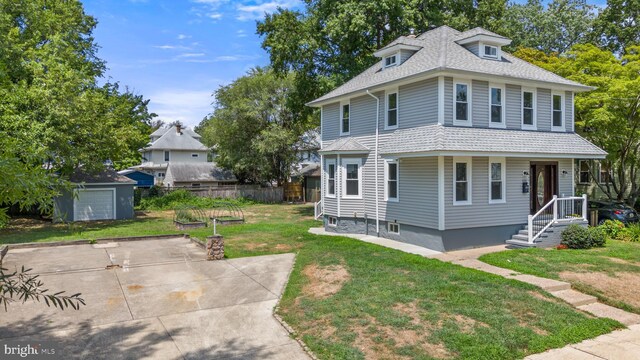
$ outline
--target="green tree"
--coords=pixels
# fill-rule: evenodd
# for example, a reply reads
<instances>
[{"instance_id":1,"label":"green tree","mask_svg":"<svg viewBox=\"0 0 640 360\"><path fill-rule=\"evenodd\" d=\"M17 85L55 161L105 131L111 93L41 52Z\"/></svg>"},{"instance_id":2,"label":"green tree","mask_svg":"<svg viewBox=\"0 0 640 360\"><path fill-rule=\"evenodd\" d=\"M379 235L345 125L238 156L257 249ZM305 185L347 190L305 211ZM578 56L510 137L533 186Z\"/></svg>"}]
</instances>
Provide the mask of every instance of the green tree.
<instances>
[{"instance_id":1,"label":"green tree","mask_svg":"<svg viewBox=\"0 0 640 360\"><path fill-rule=\"evenodd\" d=\"M505 34L513 39L512 47L526 47L539 49L548 54L553 53L563 53L576 44L586 42L591 33L595 17L594 12L595 7L589 4L584 0L554 0L548 3L546 8L541 0L529 0L524 4L513 3L506 9L505 23Z\"/></svg>"},{"instance_id":2,"label":"green tree","mask_svg":"<svg viewBox=\"0 0 640 360\"><path fill-rule=\"evenodd\" d=\"M314 125L308 117L302 116L291 110L286 102L296 77L291 73L285 77L278 77L269 69L255 68L230 84L215 90L216 106L213 113L202 121L196 129L203 137L204 144L216 148L217 155L216 162L220 165L233 171L240 181L257 183L274 182L281 184L287 180L296 157L295 144L303 132Z\"/></svg>"},{"instance_id":3,"label":"green tree","mask_svg":"<svg viewBox=\"0 0 640 360\"><path fill-rule=\"evenodd\" d=\"M638 21L640 18L640 0L607 0L607 6L599 12L598 16L595 23L595 30L592 37L594 42L616 53L623 53L627 47L640 44L640 28Z\"/></svg>"},{"instance_id":4,"label":"green tree","mask_svg":"<svg viewBox=\"0 0 640 360\"><path fill-rule=\"evenodd\" d=\"M515 55L567 78L596 88L591 92L575 94L575 111L576 127L588 139L608 152L607 158L602 165L612 172L612 181L597 184L610 199L625 200L633 206L640 194L639 182L640 175L640 46L633 46L626 49L626 54L621 58L616 57L614 53L591 44L580 44L575 46L563 56L547 55L538 50L524 49L517 51ZM599 176L592 177L599 181Z\"/></svg>"}]
</instances>

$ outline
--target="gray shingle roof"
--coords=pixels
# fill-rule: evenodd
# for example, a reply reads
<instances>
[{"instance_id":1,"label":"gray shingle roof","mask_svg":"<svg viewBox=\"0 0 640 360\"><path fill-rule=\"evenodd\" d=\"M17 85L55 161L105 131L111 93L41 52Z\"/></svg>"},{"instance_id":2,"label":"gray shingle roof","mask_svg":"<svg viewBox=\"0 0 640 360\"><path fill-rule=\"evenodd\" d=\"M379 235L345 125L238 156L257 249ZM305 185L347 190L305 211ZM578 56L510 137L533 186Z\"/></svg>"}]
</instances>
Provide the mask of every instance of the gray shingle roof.
<instances>
[{"instance_id":1,"label":"gray shingle roof","mask_svg":"<svg viewBox=\"0 0 640 360\"><path fill-rule=\"evenodd\" d=\"M485 35L504 39L508 39L507 38L503 36L487 30L483 28L479 27L476 27L476 28L463 32L459 35L458 40L460 40L472 37L478 35Z\"/></svg>"},{"instance_id":2,"label":"gray shingle roof","mask_svg":"<svg viewBox=\"0 0 640 360\"><path fill-rule=\"evenodd\" d=\"M135 184L137 182L125 176L118 174L115 170L111 169L106 169L100 172L96 173L90 173L83 170L80 168L74 171L71 175L69 179L70 182L78 184L85 183L85 184L100 183L124 183Z\"/></svg>"},{"instance_id":3,"label":"gray shingle roof","mask_svg":"<svg viewBox=\"0 0 640 360\"><path fill-rule=\"evenodd\" d=\"M150 136L151 137L159 137L171 130L175 131L175 126L171 127L167 127L163 126L153 132ZM201 138L201 136L191 129L189 128L182 128L181 131L197 139Z\"/></svg>"},{"instance_id":4,"label":"gray shingle roof","mask_svg":"<svg viewBox=\"0 0 640 360\"><path fill-rule=\"evenodd\" d=\"M433 30L426 32L414 39L406 37L396 39L393 43L405 43L423 47L400 65L381 70L382 60L334 90L307 104L312 106L325 101L345 95L371 90L392 82L416 76L443 71L476 73L525 80L535 81L572 87L578 90L590 90L591 88L564 78L502 51L502 60L498 61L480 58L455 41L470 37L468 34L491 33L483 29L478 28L462 33L447 26L442 26Z\"/></svg>"},{"instance_id":5,"label":"gray shingle roof","mask_svg":"<svg viewBox=\"0 0 640 360\"><path fill-rule=\"evenodd\" d=\"M579 158L604 158L607 153L575 133L526 131L518 130L460 127L436 125L429 125L416 128L397 130L392 133L380 147L380 153L384 155L415 153L440 152L457 152L527 154L554 155L554 157Z\"/></svg>"},{"instance_id":6,"label":"gray shingle roof","mask_svg":"<svg viewBox=\"0 0 640 360\"><path fill-rule=\"evenodd\" d=\"M218 168L215 163L170 163L167 170L167 176L168 178L170 173L174 182L206 182L211 181L232 182L237 180L231 171Z\"/></svg>"},{"instance_id":7,"label":"gray shingle roof","mask_svg":"<svg viewBox=\"0 0 640 360\"><path fill-rule=\"evenodd\" d=\"M349 137L345 138L340 138L332 142L323 148L318 152L322 153L331 152L368 152L371 150L354 139Z\"/></svg>"},{"instance_id":8,"label":"gray shingle roof","mask_svg":"<svg viewBox=\"0 0 640 360\"><path fill-rule=\"evenodd\" d=\"M209 149L198 140L189 134L194 133L191 129L182 129L182 135L177 132L175 127L171 127L157 140L149 144L145 149L146 150L158 149L159 150L196 150L205 151Z\"/></svg>"}]
</instances>

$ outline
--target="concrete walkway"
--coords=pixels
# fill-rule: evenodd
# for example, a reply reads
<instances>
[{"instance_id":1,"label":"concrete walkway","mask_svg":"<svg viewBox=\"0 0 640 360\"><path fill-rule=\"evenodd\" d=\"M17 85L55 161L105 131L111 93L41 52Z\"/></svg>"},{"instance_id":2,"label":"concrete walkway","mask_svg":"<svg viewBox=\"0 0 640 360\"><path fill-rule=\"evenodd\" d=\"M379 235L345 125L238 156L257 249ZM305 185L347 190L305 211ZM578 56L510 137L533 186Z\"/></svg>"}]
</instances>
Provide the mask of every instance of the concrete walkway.
<instances>
[{"instance_id":1,"label":"concrete walkway","mask_svg":"<svg viewBox=\"0 0 640 360\"><path fill-rule=\"evenodd\" d=\"M429 257L432 257L443 253L438 251L427 249L427 248L398 241L383 238L370 235L358 234L348 234L328 232L323 228L310 228L308 232L317 235L334 236L347 237L382 246L402 251L408 253Z\"/></svg>"},{"instance_id":2,"label":"concrete walkway","mask_svg":"<svg viewBox=\"0 0 640 360\"><path fill-rule=\"evenodd\" d=\"M77 311L70 309L63 311L33 301L11 304L8 312L3 312L0 318L0 344L36 344L44 342L65 359L289 359L308 359L307 355L273 316L273 310L286 284L295 256L288 254L253 257L219 261L206 261L203 249L184 238L173 239L35 248L10 249L2 265L10 270L23 265L31 268L51 291L81 292L87 304Z\"/></svg>"}]
</instances>

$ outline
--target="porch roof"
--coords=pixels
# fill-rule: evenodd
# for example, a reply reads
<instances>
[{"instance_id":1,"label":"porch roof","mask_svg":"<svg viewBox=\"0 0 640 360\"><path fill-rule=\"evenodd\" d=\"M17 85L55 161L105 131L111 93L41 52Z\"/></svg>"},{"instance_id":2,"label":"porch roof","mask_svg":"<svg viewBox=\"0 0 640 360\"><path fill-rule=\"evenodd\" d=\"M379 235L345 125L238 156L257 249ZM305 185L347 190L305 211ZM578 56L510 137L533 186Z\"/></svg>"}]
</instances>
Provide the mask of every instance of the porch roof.
<instances>
[{"instance_id":1,"label":"porch roof","mask_svg":"<svg viewBox=\"0 0 640 360\"><path fill-rule=\"evenodd\" d=\"M335 153L354 153L352 154L361 153L367 153L371 150L354 139L349 137L344 138L340 138L332 142L328 145L322 148L319 152L324 154Z\"/></svg>"},{"instance_id":2,"label":"porch roof","mask_svg":"<svg viewBox=\"0 0 640 360\"><path fill-rule=\"evenodd\" d=\"M437 124L414 128L397 130L392 133L381 146L380 153L386 157L436 156L440 155L449 156L461 155L476 156L547 157L560 158L581 158L604 159L607 153L576 133L531 131L502 129L444 126Z\"/></svg>"}]
</instances>

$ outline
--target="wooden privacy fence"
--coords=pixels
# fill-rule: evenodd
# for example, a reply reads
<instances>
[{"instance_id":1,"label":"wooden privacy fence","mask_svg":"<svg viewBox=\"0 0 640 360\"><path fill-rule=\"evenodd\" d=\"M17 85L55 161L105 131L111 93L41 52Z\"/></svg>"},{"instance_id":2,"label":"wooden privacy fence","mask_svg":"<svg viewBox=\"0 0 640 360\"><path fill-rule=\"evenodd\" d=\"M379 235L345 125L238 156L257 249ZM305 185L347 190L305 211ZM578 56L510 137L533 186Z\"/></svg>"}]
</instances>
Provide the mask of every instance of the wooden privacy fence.
<instances>
[{"instance_id":1,"label":"wooden privacy fence","mask_svg":"<svg viewBox=\"0 0 640 360\"><path fill-rule=\"evenodd\" d=\"M163 189L162 192L169 192L180 189L185 189L200 197L218 198L229 199L243 198L252 199L259 202L270 203L278 203L283 201L284 195L282 187L263 187L251 185L226 185L228 186L210 187L173 187L169 189Z\"/></svg>"}]
</instances>

